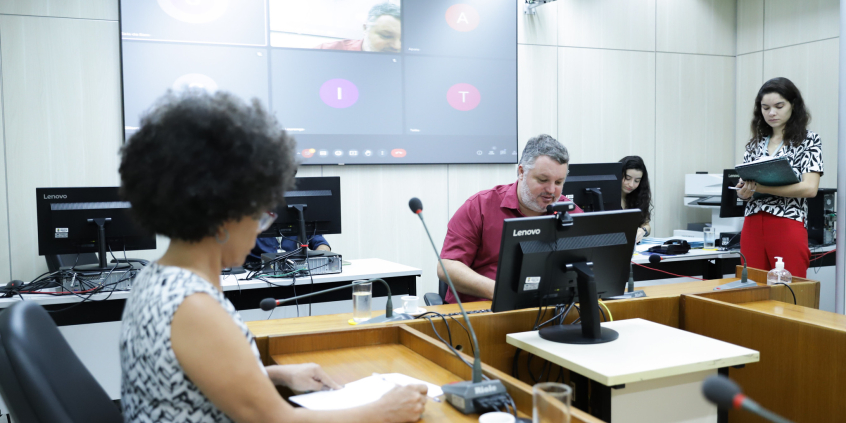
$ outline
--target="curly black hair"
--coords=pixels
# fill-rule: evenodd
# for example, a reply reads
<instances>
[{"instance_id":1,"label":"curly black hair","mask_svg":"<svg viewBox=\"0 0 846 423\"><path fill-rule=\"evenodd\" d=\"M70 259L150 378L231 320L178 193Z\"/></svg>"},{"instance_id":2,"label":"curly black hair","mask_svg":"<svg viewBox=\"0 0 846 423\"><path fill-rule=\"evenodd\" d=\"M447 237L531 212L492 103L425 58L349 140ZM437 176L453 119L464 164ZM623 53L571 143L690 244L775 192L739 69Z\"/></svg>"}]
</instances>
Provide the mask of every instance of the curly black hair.
<instances>
[{"instance_id":1,"label":"curly black hair","mask_svg":"<svg viewBox=\"0 0 846 423\"><path fill-rule=\"evenodd\" d=\"M762 85L755 99L751 124L752 137L745 147L747 151L752 151L757 144L766 137L773 135L772 127L763 119L761 102L764 95L772 93L777 93L790 103L792 107L791 117L785 125L783 139L786 145L795 146L801 145L807 135L807 126L811 120L811 116L806 106L799 90L788 78L778 77L769 80Z\"/></svg>"},{"instance_id":2,"label":"curly black hair","mask_svg":"<svg viewBox=\"0 0 846 423\"><path fill-rule=\"evenodd\" d=\"M281 129L274 118L254 99L250 105L231 94L223 92L210 94L202 90L187 90L177 94L169 90L142 119L140 128L121 149L121 196L131 203L133 215L138 223L147 230L175 239L193 242L215 235L220 225L229 220L258 215L283 202L284 192L292 187L297 166L294 156L294 140Z\"/></svg>"},{"instance_id":3,"label":"curly black hair","mask_svg":"<svg viewBox=\"0 0 846 423\"><path fill-rule=\"evenodd\" d=\"M627 194L625 200L627 209L632 209L637 208L641 210L642 216L640 226L651 221L651 189L647 170L642 158L638 156L626 156L618 162L623 163L622 175L624 179L627 170L632 169L637 170L642 172L642 177L638 188Z\"/></svg>"}]
</instances>

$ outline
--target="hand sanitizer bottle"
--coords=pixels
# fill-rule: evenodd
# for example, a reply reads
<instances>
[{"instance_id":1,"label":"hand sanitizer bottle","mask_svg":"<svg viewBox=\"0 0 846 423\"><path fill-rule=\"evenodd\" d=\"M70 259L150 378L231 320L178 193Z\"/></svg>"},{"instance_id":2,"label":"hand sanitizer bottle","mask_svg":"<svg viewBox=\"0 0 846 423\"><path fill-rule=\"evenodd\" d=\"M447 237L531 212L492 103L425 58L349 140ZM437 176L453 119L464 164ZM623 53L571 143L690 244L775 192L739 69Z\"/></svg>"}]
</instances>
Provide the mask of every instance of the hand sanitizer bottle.
<instances>
[{"instance_id":1,"label":"hand sanitizer bottle","mask_svg":"<svg viewBox=\"0 0 846 423\"><path fill-rule=\"evenodd\" d=\"M775 268L769 271L767 277L767 285L773 285L777 283L792 283L792 277L791 273L784 268L784 263L782 257L774 257L777 261L775 264Z\"/></svg>"}]
</instances>

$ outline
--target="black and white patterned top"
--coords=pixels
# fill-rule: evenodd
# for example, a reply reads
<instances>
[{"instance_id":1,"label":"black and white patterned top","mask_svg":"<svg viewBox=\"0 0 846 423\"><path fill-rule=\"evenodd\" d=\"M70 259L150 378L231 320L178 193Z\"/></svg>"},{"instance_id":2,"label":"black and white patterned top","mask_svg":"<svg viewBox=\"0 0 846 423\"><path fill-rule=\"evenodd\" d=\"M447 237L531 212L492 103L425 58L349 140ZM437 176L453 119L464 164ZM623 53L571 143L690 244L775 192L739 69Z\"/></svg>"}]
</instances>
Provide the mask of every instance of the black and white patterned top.
<instances>
[{"instance_id":1,"label":"black and white patterned top","mask_svg":"<svg viewBox=\"0 0 846 423\"><path fill-rule=\"evenodd\" d=\"M121 395L124 419L126 423L144 422L232 422L229 418L209 400L187 376L177 360L171 345L171 325L174 314L182 302L189 296L196 293L204 293L215 299L227 311L250 344L259 366L264 370L254 338L229 300L211 284L192 272L181 268L150 263L134 280L131 295L125 306L120 338L120 355L122 372Z\"/></svg>"},{"instance_id":2,"label":"black and white patterned top","mask_svg":"<svg viewBox=\"0 0 846 423\"><path fill-rule=\"evenodd\" d=\"M824 168L820 136L812 131L807 131L805 140L798 146L783 145L776 153L774 157L787 156L795 174L801 179L804 173L817 172L822 176ZM751 200L746 204L745 217L762 211L778 217L783 217L803 222L807 228L807 200L803 198L795 198L775 196L770 196ZM768 136L744 152L743 163L747 163L768 155Z\"/></svg>"}]
</instances>

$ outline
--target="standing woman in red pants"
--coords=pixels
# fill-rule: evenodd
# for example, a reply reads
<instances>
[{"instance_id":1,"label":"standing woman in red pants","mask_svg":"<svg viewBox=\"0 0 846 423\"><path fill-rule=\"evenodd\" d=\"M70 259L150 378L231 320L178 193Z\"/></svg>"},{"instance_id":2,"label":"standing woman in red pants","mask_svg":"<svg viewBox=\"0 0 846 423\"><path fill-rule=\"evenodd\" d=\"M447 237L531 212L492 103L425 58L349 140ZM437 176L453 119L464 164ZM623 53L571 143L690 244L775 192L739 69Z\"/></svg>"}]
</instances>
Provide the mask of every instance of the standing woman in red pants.
<instances>
[{"instance_id":1,"label":"standing woman in red pants","mask_svg":"<svg viewBox=\"0 0 846 423\"><path fill-rule=\"evenodd\" d=\"M812 198L816 196L823 171L823 162L820 135L806 129L810 118L800 92L790 80L779 76L768 81L760 88L755 100L753 118L751 124L752 138L746 145L743 161L745 163L767 157L787 157L795 174L800 177L800 182L790 185L777 187L760 185L753 181L740 181L737 186L737 197L748 201L745 211L745 218L741 235L741 251L745 255L749 267L767 270L774 268L775 257L783 257L786 269L794 276L805 277L810 263L810 252L808 247L807 222L808 207L806 198ZM771 195L763 198L752 199L754 192Z\"/></svg>"}]
</instances>

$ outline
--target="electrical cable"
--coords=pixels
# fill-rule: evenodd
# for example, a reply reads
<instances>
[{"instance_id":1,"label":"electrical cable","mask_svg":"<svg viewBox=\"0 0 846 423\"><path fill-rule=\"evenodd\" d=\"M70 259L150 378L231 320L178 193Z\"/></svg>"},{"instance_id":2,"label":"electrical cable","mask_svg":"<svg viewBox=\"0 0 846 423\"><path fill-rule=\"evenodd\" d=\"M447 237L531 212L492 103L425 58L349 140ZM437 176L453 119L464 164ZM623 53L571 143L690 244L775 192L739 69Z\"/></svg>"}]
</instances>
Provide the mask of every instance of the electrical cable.
<instances>
[{"instance_id":1,"label":"electrical cable","mask_svg":"<svg viewBox=\"0 0 846 423\"><path fill-rule=\"evenodd\" d=\"M613 317L610 311L607 306L601 299L597 299L598 303L603 307L605 308L605 309L608 313L608 321L613 321Z\"/></svg>"},{"instance_id":2,"label":"electrical cable","mask_svg":"<svg viewBox=\"0 0 846 423\"><path fill-rule=\"evenodd\" d=\"M680 275L665 271L658 269L652 268L632 261L632 264L645 268L650 270L659 272L678 277L684 278L688 278L697 280L701 281L705 281L706 279L697 278L692 276Z\"/></svg>"},{"instance_id":3,"label":"electrical cable","mask_svg":"<svg viewBox=\"0 0 846 423\"><path fill-rule=\"evenodd\" d=\"M795 294L791 287L786 283L782 282L777 282L773 284L776 285L783 285L787 287L790 291L793 297L794 305L798 304L797 303Z\"/></svg>"}]
</instances>

